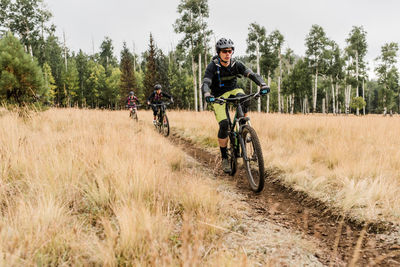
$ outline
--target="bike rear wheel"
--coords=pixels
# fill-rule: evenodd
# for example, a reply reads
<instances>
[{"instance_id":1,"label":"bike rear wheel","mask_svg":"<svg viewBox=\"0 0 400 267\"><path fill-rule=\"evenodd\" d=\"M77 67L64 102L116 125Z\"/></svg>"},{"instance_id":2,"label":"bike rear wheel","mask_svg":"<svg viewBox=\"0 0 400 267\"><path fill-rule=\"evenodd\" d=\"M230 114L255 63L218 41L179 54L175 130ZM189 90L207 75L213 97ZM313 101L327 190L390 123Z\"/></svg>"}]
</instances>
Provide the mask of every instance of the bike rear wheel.
<instances>
[{"instance_id":1,"label":"bike rear wheel","mask_svg":"<svg viewBox=\"0 0 400 267\"><path fill-rule=\"evenodd\" d=\"M242 141L243 162L246 168L247 176L251 189L255 192L259 192L263 190L264 186L264 162L260 143L257 135L254 129L248 125L245 125L242 132Z\"/></svg>"},{"instance_id":2,"label":"bike rear wheel","mask_svg":"<svg viewBox=\"0 0 400 267\"><path fill-rule=\"evenodd\" d=\"M166 114L164 114L163 119L161 122L160 128L160 132L165 136L168 136L170 132L169 122L168 118Z\"/></svg>"}]
</instances>

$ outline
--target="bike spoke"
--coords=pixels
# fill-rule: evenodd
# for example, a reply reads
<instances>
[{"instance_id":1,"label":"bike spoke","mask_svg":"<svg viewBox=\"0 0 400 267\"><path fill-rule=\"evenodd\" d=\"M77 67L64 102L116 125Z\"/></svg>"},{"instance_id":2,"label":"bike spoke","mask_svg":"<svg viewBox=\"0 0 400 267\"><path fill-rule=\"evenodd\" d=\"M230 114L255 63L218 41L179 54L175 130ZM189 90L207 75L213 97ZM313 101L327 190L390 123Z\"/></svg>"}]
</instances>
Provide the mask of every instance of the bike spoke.
<instances>
[{"instance_id":1,"label":"bike spoke","mask_svg":"<svg viewBox=\"0 0 400 267\"><path fill-rule=\"evenodd\" d=\"M257 137L255 131L251 127L246 125L243 131L243 142L245 147L243 156L249 182L251 187L254 192L259 192L263 189L264 183L264 165L263 161L261 148Z\"/></svg>"}]
</instances>

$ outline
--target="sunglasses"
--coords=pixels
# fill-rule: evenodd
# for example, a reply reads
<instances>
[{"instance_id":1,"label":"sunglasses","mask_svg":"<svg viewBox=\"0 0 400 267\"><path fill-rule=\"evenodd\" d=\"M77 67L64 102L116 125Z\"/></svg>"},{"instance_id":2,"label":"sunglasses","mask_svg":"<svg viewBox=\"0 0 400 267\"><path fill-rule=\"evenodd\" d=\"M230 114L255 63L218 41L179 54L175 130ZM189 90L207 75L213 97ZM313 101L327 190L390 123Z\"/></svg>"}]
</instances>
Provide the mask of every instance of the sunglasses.
<instances>
[{"instance_id":1,"label":"sunglasses","mask_svg":"<svg viewBox=\"0 0 400 267\"><path fill-rule=\"evenodd\" d=\"M227 53L232 54L233 52L233 50L231 49L228 50L224 49L222 50L221 51L221 52L226 54Z\"/></svg>"}]
</instances>

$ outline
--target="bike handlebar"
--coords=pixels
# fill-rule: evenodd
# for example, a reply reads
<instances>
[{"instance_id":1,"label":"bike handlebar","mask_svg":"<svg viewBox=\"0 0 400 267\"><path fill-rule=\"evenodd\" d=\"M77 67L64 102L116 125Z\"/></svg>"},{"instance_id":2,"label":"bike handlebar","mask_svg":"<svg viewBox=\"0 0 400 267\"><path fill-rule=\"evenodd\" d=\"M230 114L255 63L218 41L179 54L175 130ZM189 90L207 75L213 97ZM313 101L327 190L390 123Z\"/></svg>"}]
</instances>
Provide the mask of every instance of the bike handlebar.
<instances>
[{"instance_id":1,"label":"bike handlebar","mask_svg":"<svg viewBox=\"0 0 400 267\"><path fill-rule=\"evenodd\" d=\"M225 98L216 98L214 99L214 103L223 104L228 102L232 103L240 101L242 101L242 102L250 100L250 98L257 98L266 94L269 93L269 90L265 89L263 89L255 93L247 95L233 97Z\"/></svg>"},{"instance_id":2,"label":"bike handlebar","mask_svg":"<svg viewBox=\"0 0 400 267\"><path fill-rule=\"evenodd\" d=\"M169 105L173 102L163 102L161 103L151 103L148 105L153 106L158 106Z\"/></svg>"},{"instance_id":3,"label":"bike handlebar","mask_svg":"<svg viewBox=\"0 0 400 267\"><path fill-rule=\"evenodd\" d=\"M127 108L133 107L133 105L125 105L126 109ZM135 107L140 107L143 105L141 104L136 104Z\"/></svg>"}]
</instances>

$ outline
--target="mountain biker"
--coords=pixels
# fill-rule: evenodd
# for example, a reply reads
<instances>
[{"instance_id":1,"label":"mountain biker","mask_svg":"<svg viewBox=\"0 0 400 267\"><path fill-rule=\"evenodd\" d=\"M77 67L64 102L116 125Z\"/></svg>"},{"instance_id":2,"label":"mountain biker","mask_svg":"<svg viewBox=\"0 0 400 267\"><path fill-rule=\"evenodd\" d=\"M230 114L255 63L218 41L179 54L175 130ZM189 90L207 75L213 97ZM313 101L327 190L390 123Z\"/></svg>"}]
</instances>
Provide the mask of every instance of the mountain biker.
<instances>
[{"instance_id":1,"label":"mountain biker","mask_svg":"<svg viewBox=\"0 0 400 267\"><path fill-rule=\"evenodd\" d=\"M133 109L136 113L137 111L137 106L135 105L139 104L139 100L138 99L135 95L133 91L130 91L130 92L126 100L126 105L129 110L129 113L131 117L131 113Z\"/></svg>"},{"instance_id":2,"label":"mountain biker","mask_svg":"<svg viewBox=\"0 0 400 267\"><path fill-rule=\"evenodd\" d=\"M243 89L237 87L237 77L244 76L249 78L263 89L270 90L260 75L254 73L241 62L232 58L235 49L234 44L231 39L221 38L215 45L217 55L214 56L206 69L202 85L202 89L206 101L212 105L216 119L219 124L218 141L220 148L222 160L222 168L224 172L229 173L231 169L228 159L227 153L228 135L228 131L229 125L225 110L225 104L213 103L216 97L221 97L225 98L245 95ZM243 111L246 117L247 110L250 103L248 101L243 103Z\"/></svg>"},{"instance_id":3,"label":"mountain biker","mask_svg":"<svg viewBox=\"0 0 400 267\"><path fill-rule=\"evenodd\" d=\"M165 92L162 92L162 87L160 84L156 84L154 87L154 91L153 92L147 99L147 103L148 105L153 104L160 104L163 97L164 98L169 98L172 103L174 102L173 99L173 97L169 94ZM153 111L153 124L157 123L156 122L156 118L158 111L161 107L162 106L157 106L153 105L152 107Z\"/></svg>"}]
</instances>

